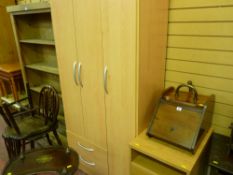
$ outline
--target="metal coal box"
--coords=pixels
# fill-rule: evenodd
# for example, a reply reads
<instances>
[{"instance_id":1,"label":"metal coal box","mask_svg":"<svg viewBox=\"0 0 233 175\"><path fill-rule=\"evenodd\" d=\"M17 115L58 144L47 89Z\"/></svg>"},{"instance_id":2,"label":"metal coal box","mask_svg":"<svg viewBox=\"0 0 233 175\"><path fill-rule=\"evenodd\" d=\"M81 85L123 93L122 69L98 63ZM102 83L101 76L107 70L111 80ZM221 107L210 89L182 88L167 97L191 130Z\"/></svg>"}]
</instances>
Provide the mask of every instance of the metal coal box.
<instances>
[{"instance_id":1,"label":"metal coal box","mask_svg":"<svg viewBox=\"0 0 233 175\"><path fill-rule=\"evenodd\" d=\"M213 109L214 105L214 95L206 96L198 94L194 86L190 82L187 84L182 84L175 89L173 86L165 90L162 95L157 106L156 107L147 131L148 136L157 138L161 139L170 143L184 148L194 153L200 142L211 125ZM186 89L189 91L181 91L181 89Z\"/></svg>"}]
</instances>

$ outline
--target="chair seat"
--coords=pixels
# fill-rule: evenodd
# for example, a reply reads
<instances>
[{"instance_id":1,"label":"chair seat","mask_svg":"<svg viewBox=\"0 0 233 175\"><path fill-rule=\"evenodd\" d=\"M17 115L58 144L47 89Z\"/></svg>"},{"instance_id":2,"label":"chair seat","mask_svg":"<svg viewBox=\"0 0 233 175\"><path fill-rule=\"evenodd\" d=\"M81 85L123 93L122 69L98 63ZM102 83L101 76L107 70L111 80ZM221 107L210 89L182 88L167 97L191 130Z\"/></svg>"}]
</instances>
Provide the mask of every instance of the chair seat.
<instances>
[{"instance_id":1,"label":"chair seat","mask_svg":"<svg viewBox=\"0 0 233 175\"><path fill-rule=\"evenodd\" d=\"M15 130L14 128L8 127L5 128L5 132L3 133L3 137L7 138L16 139L24 139L30 136L31 137L33 137L34 134L35 136L48 130L51 126L52 122L48 122L48 123L46 126L45 123L44 118L40 117L35 115L36 116L26 116L17 118L16 121L20 129L21 134L18 134Z\"/></svg>"}]
</instances>

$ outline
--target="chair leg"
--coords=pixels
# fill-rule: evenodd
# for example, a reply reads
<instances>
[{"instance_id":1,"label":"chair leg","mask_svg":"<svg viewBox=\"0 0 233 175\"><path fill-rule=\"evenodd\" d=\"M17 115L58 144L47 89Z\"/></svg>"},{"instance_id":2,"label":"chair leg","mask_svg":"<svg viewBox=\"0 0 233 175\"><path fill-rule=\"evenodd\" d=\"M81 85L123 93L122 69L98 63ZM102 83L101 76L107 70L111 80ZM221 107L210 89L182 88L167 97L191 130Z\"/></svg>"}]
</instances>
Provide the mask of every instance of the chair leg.
<instances>
[{"instance_id":1,"label":"chair leg","mask_svg":"<svg viewBox=\"0 0 233 175\"><path fill-rule=\"evenodd\" d=\"M53 130L53 133L56 139L58 144L61 145L62 145L62 143L56 131L57 130Z\"/></svg>"},{"instance_id":2,"label":"chair leg","mask_svg":"<svg viewBox=\"0 0 233 175\"><path fill-rule=\"evenodd\" d=\"M49 145L52 145L52 142L49 136L49 134L46 134L47 142L48 140Z\"/></svg>"},{"instance_id":3,"label":"chair leg","mask_svg":"<svg viewBox=\"0 0 233 175\"><path fill-rule=\"evenodd\" d=\"M3 137L6 149L8 154L8 158L11 159L12 157L13 145L11 144L10 143L7 138Z\"/></svg>"},{"instance_id":4,"label":"chair leg","mask_svg":"<svg viewBox=\"0 0 233 175\"><path fill-rule=\"evenodd\" d=\"M16 140L8 138L3 137L4 139L5 144L8 154L9 159L11 159L15 157L20 154L21 148L21 144L19 140Z\"/></svg>"},{"instance_id":5,"label":"chair leg","mask_svg":"<svg viewBox=\"0 0 233 175\"><path fill-rule=\"evenodd\" d=\"M31 149L34 149L35 147L35 142L32 140L30 143Z\"/></svg>"},{"instance_id":6,"label":"chair leg","mask_svg":"<svg viewBox=\"0 0 233 175\"><path fill-rule=\"evenodd\" d=\"M26 147L25 149L26 145L25 140L22 140L21 146L22 144L22 152L24 153L26 149Z\"/></svg>"}]
</instances>

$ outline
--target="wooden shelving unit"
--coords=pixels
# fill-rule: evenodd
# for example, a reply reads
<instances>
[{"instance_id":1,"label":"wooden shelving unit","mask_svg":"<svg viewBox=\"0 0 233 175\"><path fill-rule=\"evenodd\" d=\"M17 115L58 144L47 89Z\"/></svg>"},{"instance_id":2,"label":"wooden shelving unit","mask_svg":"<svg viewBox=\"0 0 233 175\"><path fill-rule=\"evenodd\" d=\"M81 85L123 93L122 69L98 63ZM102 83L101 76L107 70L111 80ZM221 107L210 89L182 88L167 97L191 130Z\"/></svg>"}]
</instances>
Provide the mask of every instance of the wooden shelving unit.
<instances>
[{"instance_id":1,"label":"wooden shelving unit","mask_svg":"<svg viewBox=\"0 0 233 175\"><path fill-rule=\"evenodd\" d=\"M49 40L35 39L23 39L25 40L20 40L20 43L25 43L34 44L38 44L51 45L55 45L54 41Z\"/></svg>"},{"instance_id":2,"label":"wooden shelving unit","mask_svg":"<svg viewBox=\"0 0 233 175\"><path fill-rule=\"evenodd\" d=\"M37 64L25 65L26 69L27 68L36 70L45 72L53 74L58 75L58 71L57 67L53 67L46 65L48 64L40 63L35 63Z\"/></svg>"},{"instance_id":3,"label":"wooden shelving unit","mask_svg":"<svg viewBox=\"0 0 233 175\"><path fill-rule=\"evenodd\" d=\"M20 60L24 82L24 83L28 82L30 86L31 91L34 104L37 104L38 99L38 95L41 89L45 85L50 85L55 87L59 94L61 94L60 81L57 64L56 51L53 33L51 17L50 8L50 4L47 2L42 2L38 3L24 4L12 6L7 7L7 11L11 14L11 18L14 32L16 40L17 48ZM60 130L63 137L60 138L66 138L64 116L63 112L62 97L61 100L59 119L59 127L58 132ZM62 141L66 143L66 139Z\"/></svg>"}]
</instances>

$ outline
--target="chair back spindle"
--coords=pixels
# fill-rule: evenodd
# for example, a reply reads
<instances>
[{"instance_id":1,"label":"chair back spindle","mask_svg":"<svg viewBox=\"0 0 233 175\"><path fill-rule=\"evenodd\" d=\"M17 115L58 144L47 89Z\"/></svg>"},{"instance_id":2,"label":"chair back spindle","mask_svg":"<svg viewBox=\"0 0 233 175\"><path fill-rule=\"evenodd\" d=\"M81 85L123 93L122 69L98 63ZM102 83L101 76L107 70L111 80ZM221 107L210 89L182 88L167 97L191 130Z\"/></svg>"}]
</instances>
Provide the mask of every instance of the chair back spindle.
<instances>
[{"instance_id":1,"label":"chair back spindle","mask_svg":"<svg viewBox=\"0 0 233 175\"><path fill-rule=\"evenodd\" d=\"M38 109L40 113L44 118L45 116L45 124L49 123L48 122L48 121L52 121L53 123L57 123L57 117L59 110L59 99L56 89L51 86L46 86L44 87L43 87L40 93L39 100L39 109Z\"/></svg>"}]
</instances>

